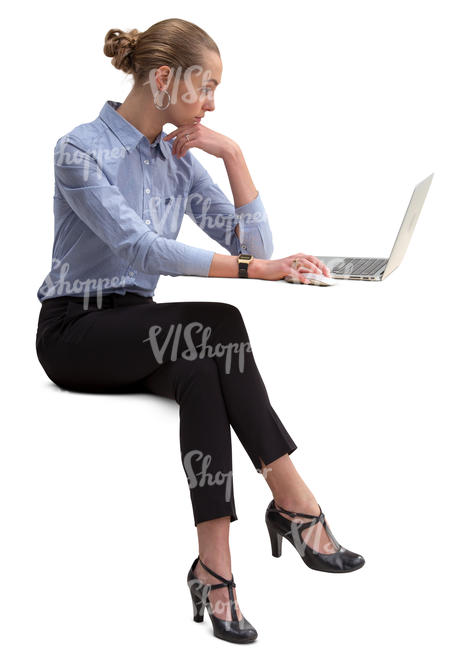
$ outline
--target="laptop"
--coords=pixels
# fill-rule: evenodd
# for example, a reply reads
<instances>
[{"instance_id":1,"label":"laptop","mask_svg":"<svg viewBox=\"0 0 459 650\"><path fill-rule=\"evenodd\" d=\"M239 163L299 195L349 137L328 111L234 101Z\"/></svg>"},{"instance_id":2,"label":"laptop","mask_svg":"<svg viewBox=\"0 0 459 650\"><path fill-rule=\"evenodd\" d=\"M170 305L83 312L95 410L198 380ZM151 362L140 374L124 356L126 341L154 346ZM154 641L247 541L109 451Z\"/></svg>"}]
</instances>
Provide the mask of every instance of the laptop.
<instances>
[{"instance_id":1,"label":"laptop","mask_svg":"<svg viewBox=\"0 0 459 650\"><path fill-rule=\"evenodd\" d=\"M400 265L406 251L432 181L434 174L431 175L416 185L391 252L389 258L351 257L338 257L314 255L328 266L331 278L342 279L376 281L382 281Z\"/></svg>"}]
</instances>

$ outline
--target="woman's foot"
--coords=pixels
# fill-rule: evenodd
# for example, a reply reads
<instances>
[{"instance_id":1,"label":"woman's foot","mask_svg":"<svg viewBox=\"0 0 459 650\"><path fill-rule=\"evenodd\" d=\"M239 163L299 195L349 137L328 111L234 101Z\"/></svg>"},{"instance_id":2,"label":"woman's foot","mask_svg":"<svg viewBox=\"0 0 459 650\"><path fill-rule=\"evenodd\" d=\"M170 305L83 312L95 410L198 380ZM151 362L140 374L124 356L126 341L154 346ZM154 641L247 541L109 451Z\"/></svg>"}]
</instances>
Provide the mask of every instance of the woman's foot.
<instances>
[{"instance_id":1,"label":"woman's foot","mask_svg":"<svg viewBox=\"0 0 459 650\"><path fill-rule=\"evenodd\" d=\"M268 465L266 465L260 457L261 465L261 471L271 490L275 505L280 506L290 511L309 514L315 516L320 514L319 506L314 496L295 468L289 454L285 454ZM338 548L329 537L321 521L304 529L301 534L303 542L318 553L330 554L336 552ZM299 524L311 521L309 517L297 517L293 518L281 512L282 516Z\"/></svg>"},{"instance_id":2,"label":"woman's foot","mask_svg":"<svg viewBox=\"0 0 459 650\"><path fill-rule=\"evenodd\" d=\"M315 524L303 530L301 534L302 539L305 544L317 552L325 554L335 553L339 549L330 538L321 522L320 521ZM278 506L290 511L318 516L320 513L319 505L310 492L304 497L293 498L288 498L281 501L274 500L274 504L278 510ZM298 524L309 522L313 519L309 517L292 517L280 511L279 511L282 516Z\"/></svg>"},{"instance_id":3,"label":"woman's foot","mask_svg":"<svg viewBox=\"0 0 459 650\"><path fill-rule=\"evenodd\" d=\"M208 591L208 598L211 606L212 614L224 620L232 621L228 588L221 587L221 588ZM231 567L228 558L224 559L221 555L217 556L214 555L210 557L203 557L202 560L208 567L226 579L231 580ZM200 561L198 561L194 571L196 578L205 584L217 584L222 582L205 570ZM233 588L235 606L238 620L242 620L242 616L237 601L236 588Z\"/></svg>"}]
</instances>

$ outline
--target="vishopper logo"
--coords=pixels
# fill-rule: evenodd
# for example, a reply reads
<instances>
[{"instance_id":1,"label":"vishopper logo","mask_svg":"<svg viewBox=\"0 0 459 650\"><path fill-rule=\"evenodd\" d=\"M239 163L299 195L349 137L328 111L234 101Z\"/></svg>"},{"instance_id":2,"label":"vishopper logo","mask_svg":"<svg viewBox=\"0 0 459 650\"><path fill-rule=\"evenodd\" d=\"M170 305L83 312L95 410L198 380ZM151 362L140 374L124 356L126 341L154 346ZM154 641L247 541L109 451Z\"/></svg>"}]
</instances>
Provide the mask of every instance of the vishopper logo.
<instances>
[{"instance_id":1,"label":"vishopper logo","mask_svg":"<svg viewBox=\"0 0 459 650\"><path fill-rule=\"evenodd\" d=\"M57 258L53 258L52 263L52 270L46 277L44 281L46 286L42 290L44 294L49 298L64 295L75 294L79 296L84 295L84 309L88 308L90 292L96 291L98 309L102 304L103 290L109 288L125 287L128 279L126 276L114 276L110 278L104 277L80 279L75 277L72 281L64 280L70 269L69 263L63 263ZM59 276L55 282L52 278L52 272L60 267Z\"/></svg>"},{"instance_id":2,"label":"vishopper logo","mask_svg":"<svg viewBox=\"0 0 459 650\"><path fill-rule=\"evenodd\" d=\"M165 197L161 195L154 195L147 201L146 215L152 222L155 232L162 234L171 231L177 232L181 224L181 220L183 217L187 195L178 195Z\"/></svg>"},{"instance_id":3,"label":"vishopper logo","mask_svg":"<svg viewBox=\"0 0 459 650\"><path fill-rule=\"evenodd\" d=\"M207 471L212 462L212 458L211 454L204 454L201 450L195 449L186 453L183 459L183 463L190 489L207 485L211 486L216 485L223 485L226 481L225 492L225 501L230 503L232 492L232 471L226 472L218 471L213 474ZM202 461L201 467L194 468L192 464L197 465L196 461Z\"/></svg>"},{"instance_id":4,"label":"vishopper logo","mask_svg":"<svg viewBox=\"0 0 459 650\"><path fill-rule=\"evenodd\" d=\"M234 211L226 214L220 213L208 215L209 210L213 208L212 198L196 192L192 192L187 198L186 212L193 215L194 219L199 227L205 231L210 231L214 229L225 232L225 243L229 245L233 236L235 235L234 230L238 223L242 229L240 233L240 239L242 240L244 226L256 223L263 221L264 217L263 211L241 210ZM200 204L202 203L200 211L199 208Z\"/></svg>"},{"instance_id":5,"label":"vishopper logo","mask_svg":"<svg viewBox=\"0 0 459 650\"><path fill-rule=\"evenodd\" d=\"M83 178L86 182L89 179L91 170L96 178L101 178L103 175L103 162L125 158L128 153L124 146L117 146L110 148L93 148L87 151L78 148L78 144L72 141L70 134L67 134L60 140L55 152L55 166L70 166L82 167L83 171Z\"/></svg>"},{"instance_id":6,"label":"vishopper logo","mask_svg":"<svg viewBox=\"0 0 459 650\"><path fill-rule=\"evenodd\" d=\"M224 234L224 241L228 246L235 235L234 231L237 224L242 224L242 229L247 225L259 222L264 219L263 211L250 211L252 210L224 213L215 213L209 214L209 210L213 210L213 203L212 198L198 192L194 192L187 195L179 195L170 197L152 196L147 203L147 214L152 222L155 231L160 234L170 231L175 233L179 230L184 212L192 216L194 221L202 230L209 232L215 229ZM242 230L240 238L244 235Z\"/></svg>"},{"instance_id":7,"label":"vishopper logo","mask_svg":"<svg viewBox=\"0 0 459 650\"><path fill-rule=\"evenodd\" d=\"M209 598L209 595L212 591L212 584L203 584L200 579L196 578L188 580L188 585L191 589L198 587L200 596L199 607L195 604L193 604L195 614L203 614L205 605ZM219 618L224 619L227 609L227 601L221 598L215 599L212 602L211 609L213 614Z\"/></svg>"},{"instance_id":8,"label":"vishopper logo","mask_svg":"<svg viewBox=\"0 0 459 650\"><path fill-rule=\"evenodd\" d=\"M171 73L168 78L166 86L163 88L169 93L170 101L171 104L176 104L179 96L179 86L184 83L186 89L180 96L180 100L186 103L193 104L199 101L203 94L207 99L214 92L213 88L207 87L210 92L202 93L197 92L193 83L193 74L197 75L203 72L201 88L197 90L203 89L212 76L212 70L206 69L200 64L194 64L184 69L182 76L182 65L177 68L171 67ZM151 68L149 71L148 80L143 83L144 86L149 85L153 96L162 95L158 90L156 80L156 72L159 68ZM169 102L169 98L166 96L167 102ZM171 81L173 85L170 87ZM157 102L161 105L161 101Z\"/></svg>"},{"instance_id":9,"label":"vishopper logo","mask_svg":"<svg viewBox=\"0 0 459 650\"><path fill-rule=\"evenodd\" d=\"M195 192L188 195L179 195L167 197L159 196L153 196L148 200L146 213L153 225L154 230L159 234L171 232L175 233L179 230L184 213L190 214L197 225L206 232L215 229L225 233L225 242L229 245L234 234L234 229L239 221L233 212L224 214L220 213L208 215L208 211L212 208L212 199L202 194ZM196 203L202 204L202 211L197 210ZM256 213L256 219L260 213Z\"/></svg>"},{"instance_id":10,"label":"vishopper logo","mask_svg":"<svg viewBox=\"0 0 459 650\"><path fill-rule=\"evenodd\" d=\"M163 328L159 325L152 325L149 329L149 336L141 342L149 342L155 358L158 363L163 363L166 350L173 337L171 354L167 356L167 361L173 361L177 360L178 349L183 328L183 339L188 347L181 353L181 358L192 361L198 358L210 357L209 358L226 356L225 361L225 373L229 374L231 370L232 356L233 352L238 354L238 367L241 375L244 369L244 351L251 352L251 346L249 341L236 342L232 342L224 344L219 342L215 346L207 345L207 342L212 335L212 328L197 321L189 322L184 328L182 323L175 324L171 324L167 333L166 338L161 348L159 347L158 336L162 331ZM192 334L193 329L202 332L202 342L195 346ZM201 348L198 356L197 348Z\"/></svg>"},{"instance_id":11,"label":"vishopper logo","mask_svg":"<svg viewBox=\"0 0 459 650\"><path fill-rule=\"evenodd\" d=\"M303 556L307 546L311 550L313 554L323 553L327 554L336 552L339 548L339 545L335 545L330 539L323 544L322 535L326 532L319 521L302 531L301 527L306 523L314 520L303 519L301 522L293 520L290 523L290 536L297 551Z\"/></svg>"}]
</instances>

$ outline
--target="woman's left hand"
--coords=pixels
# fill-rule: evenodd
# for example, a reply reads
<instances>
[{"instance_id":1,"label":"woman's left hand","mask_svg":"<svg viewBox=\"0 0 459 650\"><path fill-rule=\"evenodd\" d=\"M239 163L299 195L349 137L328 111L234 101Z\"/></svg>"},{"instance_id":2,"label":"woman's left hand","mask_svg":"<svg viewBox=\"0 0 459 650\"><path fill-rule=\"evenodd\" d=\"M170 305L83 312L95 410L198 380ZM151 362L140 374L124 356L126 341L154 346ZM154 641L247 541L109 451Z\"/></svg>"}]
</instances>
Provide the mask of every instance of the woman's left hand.
<instances>
[{"instance_id":1,"label":"woman's left hand","mask_svg":"<svg viewBox=\"0 0 459 650\"><path fill-rule=\"evenodd\" d=\"M167 141L175 137L172 149L172 153L179 158L183 157L190 148L196 147L216 157L223 158L224 154L235 144L230 138L210 129L198 122L197 123L180 126L162 139ZM187 133L189 139L186 138Z\"/></svg>"}]
</instances>

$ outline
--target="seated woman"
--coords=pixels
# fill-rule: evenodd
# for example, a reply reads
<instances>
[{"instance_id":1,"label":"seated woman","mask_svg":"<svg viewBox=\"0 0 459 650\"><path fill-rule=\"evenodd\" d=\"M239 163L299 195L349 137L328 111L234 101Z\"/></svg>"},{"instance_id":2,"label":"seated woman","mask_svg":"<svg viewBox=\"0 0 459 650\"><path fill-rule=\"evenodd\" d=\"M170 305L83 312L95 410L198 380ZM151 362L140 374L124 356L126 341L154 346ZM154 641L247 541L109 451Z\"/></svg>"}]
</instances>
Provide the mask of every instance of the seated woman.
<instances>
[{"instance_id":1,"label":"seated woman","mask_svg":"<svg viewBox=\"0 0 459 650\"><path fill-rule=\"evenodd\" d=\"M200 552L187 573L195 621L201 622L206 607L216 636L229 641L251 642L258 634L239 609L231 566L229 524L237 519L233 492L230 426L234 429L256 470L262 474L273 497L264 513L274 557L280 557L283 537L292 543L307 566L319 571L348 572L362 567L365 559L337 544L318 503L289 458L297 446L272 407L254 358L243 318L236 306L223 302L156 302L152 299L160 275L245 278L275 281L289 276L306 283L305 272L330 272L317 258L300 252L282 259L270 260L274 248L267 216L237 142L202 125L206 112L215 110L214 94L223 74L218 46L202 28L181 19L168 19L155 24L144 32L111 30L106 34L104 51L116 68L133 75L134 85L123 103L107 100L96 119L78 126L57 141L55 152L55 234L52 268L37 292L41 304L36 341L37 357L49 378L64 389L95 392L146 391L173 399L180 405L180 437L181 459L188 481ZM221 254L175 241L185 212L230 254ZM235 203L231 203L191 152L194 147L224 160ZM168 136L162 129L166 122L177 126Z\"/></svg>"}]
</instances>

